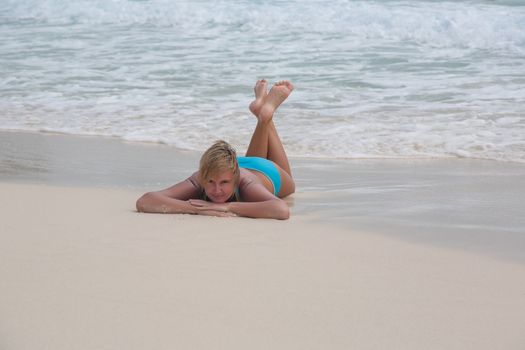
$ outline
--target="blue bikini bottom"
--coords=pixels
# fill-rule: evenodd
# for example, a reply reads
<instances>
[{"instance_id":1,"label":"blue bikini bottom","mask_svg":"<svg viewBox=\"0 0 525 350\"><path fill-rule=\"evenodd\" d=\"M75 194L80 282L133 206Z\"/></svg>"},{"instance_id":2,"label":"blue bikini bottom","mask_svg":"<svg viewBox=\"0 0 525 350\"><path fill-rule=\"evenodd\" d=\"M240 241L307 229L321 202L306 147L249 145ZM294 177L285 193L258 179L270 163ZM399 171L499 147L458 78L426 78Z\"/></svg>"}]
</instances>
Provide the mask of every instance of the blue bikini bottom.
<instances>
[{"instance_id":1,"label":"blue bikini bottom","mask_svg":"<svg viewBox=\"0 0 525 350\"><path fill-rule=\"evenodd\" d=\"M238 163L240 168L243 168L257 171L262 173L269 179L273 186L274 190L274 194L276 197L279 192L281 185L281 179L280 174L275 164L267 159L259 157L237 157Z\"/></svg>"}]
</instances>

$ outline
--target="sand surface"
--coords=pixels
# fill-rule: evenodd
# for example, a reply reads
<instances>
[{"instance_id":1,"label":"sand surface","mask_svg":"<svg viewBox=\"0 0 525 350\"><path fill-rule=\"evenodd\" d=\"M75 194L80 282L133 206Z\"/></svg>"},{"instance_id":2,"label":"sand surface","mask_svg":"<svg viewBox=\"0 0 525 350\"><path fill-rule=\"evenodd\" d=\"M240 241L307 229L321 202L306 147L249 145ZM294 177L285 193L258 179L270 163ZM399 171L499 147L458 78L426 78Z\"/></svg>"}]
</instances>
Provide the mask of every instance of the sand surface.
<instances>
[{"instance_id":1,"label":"sand surface","mask_svg":"<svg viewBox=\"0 0 525 350\"><path fill-rule=\"evenodd\" d=\"M126 143L115 139L31 133L0 132L0 339L0 349L272 349L525 349L525 237L524 232L525 164L453 159L431 160L361 160L291 159L298 192L287 200L292 210L292 219L285 221L135 213L134 202L143 192L166 187L187 176L198 163L198 153L177 150L169 146Z\"/></svg>"},{"instance_id":2,"label":"sand surface","mask_svg":"<svg viewBox=\"0 0 525 350\"><path fill-rule=\"evenodd\" d=\"M354 349L524 349L525 338L525 265L496 260L487 256L398 240L383 236L349 231L299 215L287 221L217 218L183 215L137 214L132 205L140 193L132 190L1 183L0 266L0 348L9 349Z\"/></svg>"}]
</instances>

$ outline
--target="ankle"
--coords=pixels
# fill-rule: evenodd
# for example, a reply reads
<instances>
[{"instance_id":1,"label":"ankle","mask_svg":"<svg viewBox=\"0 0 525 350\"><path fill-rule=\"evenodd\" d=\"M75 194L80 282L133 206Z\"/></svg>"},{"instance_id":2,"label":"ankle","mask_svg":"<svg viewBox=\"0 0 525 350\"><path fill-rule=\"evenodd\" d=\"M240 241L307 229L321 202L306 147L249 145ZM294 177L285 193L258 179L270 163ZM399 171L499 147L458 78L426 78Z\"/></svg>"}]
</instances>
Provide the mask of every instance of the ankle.
<instances>
[{"instance_id":1,"label":"ankle","mask_svg":"<svg viewBox=\"0 0 525 350\"><path fill-rule=\"evenodd\" d=\"M269 126L272 120L273 115L269 116L270 117L263 115L262 117L261 114L257 115L258 123L258 124L265 127Z\"/></svg>"}]
</instances>

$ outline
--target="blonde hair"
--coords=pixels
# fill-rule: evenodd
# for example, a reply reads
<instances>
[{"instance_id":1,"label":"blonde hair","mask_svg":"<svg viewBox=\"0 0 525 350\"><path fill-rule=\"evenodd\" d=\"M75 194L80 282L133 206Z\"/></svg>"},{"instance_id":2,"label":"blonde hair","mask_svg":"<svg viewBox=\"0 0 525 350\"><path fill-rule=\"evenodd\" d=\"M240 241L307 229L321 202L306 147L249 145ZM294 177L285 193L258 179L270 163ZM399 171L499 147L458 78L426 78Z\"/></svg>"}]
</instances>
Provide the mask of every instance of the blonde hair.
<instances>
[{"instance_id":1,"label":"blonde hair","mask_svg":"<svg viewBox=\"0 0 525 350\"><path fill-rule=\"evenodd\" d=\"M222 140L218 140L204 152L200 160L199 171L199 177L202 185L213 176L220 172L227 170L231 170L234 175L234 183L238 185L240 173L235 150L230 144Z\"/></svg>"}]
</instances>

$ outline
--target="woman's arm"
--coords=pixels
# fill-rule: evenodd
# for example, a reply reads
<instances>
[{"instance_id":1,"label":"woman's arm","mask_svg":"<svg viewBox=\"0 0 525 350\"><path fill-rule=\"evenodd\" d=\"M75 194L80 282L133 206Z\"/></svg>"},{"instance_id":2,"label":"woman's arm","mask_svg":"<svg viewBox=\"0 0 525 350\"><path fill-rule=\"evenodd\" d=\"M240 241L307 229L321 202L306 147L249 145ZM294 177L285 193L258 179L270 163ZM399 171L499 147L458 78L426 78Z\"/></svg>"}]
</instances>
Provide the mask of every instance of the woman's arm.
<instances>
[{"instance_id":1,"label":"woman's arm","mask_svg":"<svg viewBox=\"0 0 525 350\"><path fill-rule=\"evenodd\" d=\"M137 200L136 205L137 211L149 213L179 213L196 214L198 213L194 206L191 205L188 200L192 198L198 198L200 191L201 191L197 181L197 173L195 173L187 179L175 185L163 190L154 192L149 192L145 194Z\"/></svg>"},{"instance_id":2,"label":"woman's arm","mask_svg":"<svg viewBox=\"0 0 525 350\"><path fill-rule=\"evenodd\" d=\"M206 211L210 215L209 213L214 213L232 214L239 216L254 218L288 219L290 214L287 203L269 193L262 184L254 183L249 184L241 187L241 192L244 202L214 203L201 200L196 200L190 199L189 202L193 207L199 211Z\"/></svg>"},{"instance_id":3,"label":"woman's arm","mask_svg":"<svg viewBox=\"0 0 525 350\"><path fill-rule=\"evenodd\" d=\"M280 219L284 220L289 218L289 209L287 203L278 198L257 202L240 202L218 203L214 203L201 200L196 200L190 199L189 202L198 212L206 215L225 216L240 216L254 218L263 218Z\"/></svg>"},{"instance_id":4,"label":"woman's arm","mask_svg":"<svg viewBox=\"0 0 525 350\"><path fill-rule=\"evenodd\" d=\"M236 202L228 203L228 211L237 215L254 218L268 218L285 220L289 218L289 208L286 202L278 198L260 202Z\"/></svg>"},{"instance_id":5,"label":"woman's arm","mask_svg":"<svg viewBox=\"0 0 525 350\"><path fill-rule=\"evenodd\" d=\"M255 183L249 183L241 188L243 198L246 202L214 203L197 199L202 191L198 183L197 173L194 173L191 177L169 188L159 191L146 193L137 200L136 205L137 211L146 213L187 214L195 214L217 216L242 216L254 218L262 218L285 219L289 219L289 209L287 204L282 200L272 195L265 189L263 185Z\"/></svg>"}]
</instances>

